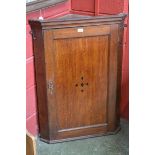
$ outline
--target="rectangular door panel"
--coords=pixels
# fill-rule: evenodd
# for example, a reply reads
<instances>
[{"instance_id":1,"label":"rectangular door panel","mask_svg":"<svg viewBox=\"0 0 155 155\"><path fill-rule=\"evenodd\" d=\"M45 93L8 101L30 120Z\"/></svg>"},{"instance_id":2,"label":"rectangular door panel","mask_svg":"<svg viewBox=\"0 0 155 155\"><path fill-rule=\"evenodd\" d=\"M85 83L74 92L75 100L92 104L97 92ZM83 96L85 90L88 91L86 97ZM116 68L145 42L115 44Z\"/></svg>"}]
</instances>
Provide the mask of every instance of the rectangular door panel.
<instances>
[{"instance_id":1,"label":"rectangular door panel","mask_svg":"<svg viewBox=\"0 0 155 155\"><path fill-rule=\"evenodd\" d=\"M58 132L72 132L76 130L82 130L86 131L92 128L98 128L101 130L101 127L105 127L107 124L107 103L108 81L108 64L109 42L109 35L104 35L102 36L95 36L89 37L75 38L55 39L54 42L55 71L55 99L56 101ZM95 130L93 129L92 132Z\"/></svg>"}]
</instances>

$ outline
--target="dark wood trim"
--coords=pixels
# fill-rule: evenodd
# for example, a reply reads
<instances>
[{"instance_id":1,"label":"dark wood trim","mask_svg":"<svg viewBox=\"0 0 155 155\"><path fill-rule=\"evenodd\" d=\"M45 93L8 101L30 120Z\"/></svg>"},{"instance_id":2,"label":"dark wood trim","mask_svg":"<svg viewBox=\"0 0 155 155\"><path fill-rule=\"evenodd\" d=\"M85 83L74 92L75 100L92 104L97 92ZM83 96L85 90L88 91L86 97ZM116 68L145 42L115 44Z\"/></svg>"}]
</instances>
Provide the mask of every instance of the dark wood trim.
<instances>
[{"instance_id":1,"label":"dark wood trim","mask_svg":"<svg viewBox=\"0 0 155 155\"><path fill-rule=\"evenodd\" d=\"M124 31L124 27L126 27L126 25L122 22L119 26L121 27L118 30L118 45L117 54L118 52L117 57L117 62L118 60L117 65L118 70L117 77L117 94L116 105L118 108L116 110L116 117L117 115L116 120L117 118L116 122L119 123L120 123L119 116L120 118L120 108L121 96L122 86L121 88L122 76L122 69L123 53L123 41L124 35L123 37Z\"/></svg>"},{"instance_id":2,"label":"dark wood trim","mask_svg":"<svg viewBox=\"0 0 155 155\"><path fill-rule=\"evenodd\" d=\"M48 106L47 104L41 105L42 102L47 103L47 99L46 94L47 94L46 83L45 64L45 53L41 51L44 51L44 47L43 36L41 29L42 28L38 25L35 30L32 31L32 32L35 37L35 39L33 39L33 45L34 57L35 75L35 80L37 84L36 87L36 95L37 101L38 121L39 129L40 133L44 138L49 139L49 119L48 115L46 115L48 112ZM41 126L42 122L43 124L44 122L48 122L43 126ZM44 81L42 82L38 82L36 81ZM40 75L41 76L36 76L36 75ZM32 30L32 27L31 28ZM41 64L43 65L40 65ZM39 91L40 90L42 91Z\"/></svg>"},{"instance_id":3,"label":"dark wood trim","mask_svg":"<svg viewBox=\"0 0 155 155\"><path fill-rule=\"evenodd\" d=\"M59 25L53 26L43 27L42 30L46 30L45 31L47 30L54 29L61 29L62 27L65 28L77 28L81 25L79 24L74 24L72 25L63 25L65 26ZM104 22L106 23L100 22L102 23L92 23L94 24L89 23L83 24L83 27L87 27L92 25L93 26L109 25L114 24L112 23L116 24L120 24L120 22L109 22L111 23L107 22L108 23Z\"/></svg>"},{"instance_id":4,"label":"dark wood trim","mask_svg":"<svg viewBox=\"0 0 155 155\"><path fill-rule=\"evenodd\" d=\"M34 19L30 19L29 22L30 25L38 25L42 26L43 31L44 30L54 28L60 28L75 27L81 24L83 24L83 26L89 26L89 25L93 26L102 24L106 25L104 24L111 24L115 23L115 24L117 23L118 24L122 22L122 20L124 20L126 16L126 14L120 13L122 14L114 15L98 16L94 17L92 16L88 17L84 17L72 18L72 17L68 19L67 20L62 18L54 19L48 19L42 20Z\"/></svg>"},{"instance_id":5,"label":"dark wood trim","mask_svg":"<svg viewBox=\"0 0 155 155\"><path fill-rule=\"evenodd\" d=\"M38 0L36 1L30 2L26 4L26 13L28 13L36 11L41 9L46 8L50 6L54 6L58 4L66 2L68 0Z\"/></svg>"},{"instance_id":6,"label":"dark wood trim","mask_svg":"<svg viewBox=\"0 0 155 155\"><path fill-rule=\"evenodd\" d=\"M31 22L33 24L37 23L48 24L53 24L58 23L59 25L61 21L62 24L67 23L71 24L71 22L74 23L78 22L79 23L84 23L86 19L88 23L90 21L94 22L103 21L103 22L108 21L120 21L124 20L127 15L128 14L122 13L116 15L112 15L96 16L79 16L81 17L77 16L78 17L73 16L74 14L69 15L68 13L68 19L67 17L66 15L66 18L58 18L54 19L52 19L54 18L41 20L37 19L30 19L29 22ZM66 19L67 18L67 21Z\"/></svg>"},{"instance_id":7,"label":"dark wood trim","mask_svg":"<svg viewBox=\"0 0 155 155\"><path fill-rule=\"evenodd\" d=\"M107 135L113 135L119 132L121 128L120 125L114 130L116 131L110 132L97 134L85 136L76 137L72 138L67 138L59 140L49 140L39 137L41 141L51 144L53 144L58 143L71 141L85 139L90 138L99 137Z\"/></svg>"}]
</instances>

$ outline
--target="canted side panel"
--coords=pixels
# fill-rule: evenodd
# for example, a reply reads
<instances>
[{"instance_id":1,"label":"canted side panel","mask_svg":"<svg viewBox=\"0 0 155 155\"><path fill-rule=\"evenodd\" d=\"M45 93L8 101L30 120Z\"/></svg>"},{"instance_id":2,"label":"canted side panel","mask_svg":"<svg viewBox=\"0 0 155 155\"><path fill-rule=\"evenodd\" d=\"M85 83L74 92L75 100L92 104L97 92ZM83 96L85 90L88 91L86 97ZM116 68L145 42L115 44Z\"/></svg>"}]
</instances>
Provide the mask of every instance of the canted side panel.
<instances>
[{"instance_id":1,"label":"canted side panel","mask_svg":"<svg viewBox=\"0 0 155 155\"><path fill-rule=\"evenodd\" d=\"M77 136L81 136L103 132L107 129L107 102L108 78L108 63L109 41L109 35L105 35L101 36L93 36L78 38L54 39L55 72L55 88L57 112L58 134L57 138L62 138Z\"/></svg>"},{"instance_id":2,"label":"canted side panel","mask_svg":"<svg viewBox=\"0 0 155 155\"><path fill-rule=\"evenodd\" d=\"M34 54L35 70L36 89L37 93L37 103L38 115L39 131L40 137L44 138L45 139L49 139L49 135L48 114L47 97L46 92L46 79L45 64L44 47L43 43L43 39L41 27L37 26L33 27L31 27L33 32L33 50Z\"/></svg>"},{"instance_id":3,"label":"canted side panel","mask_svg":"<svg viewBox=\"0 0 155 155\"><path fill-rule=\"evenodd\" d=\"M122 23L118 25L118 36L119 34L118 43L118 50L117 61L118 61L117 65L118 69L117 78L117 102L116 100L117 105L116 105L117 107L116 112L117 116L116 120L117 118L117 127L120 123L120 109L121 93L121 88L122 72L122 66L123 50L123 31L124 33L123 23Z\"/></svg>"},{"instance_id":4,"label":"canted side panel","mask_svg":"<svg viewBox=\"0 0 155 155\"><path fill-rule=\"evenodd\" d=\"M114 24L112 25L111 26L111 38L110 45L109 62L109 82L108 99L108 131L111 132L115 131L119 124L118 123L119 119L118 117L118 113L119 107L117 103L117 94L120 92L117 92L118 88L118 80L119 76L118 71L118 63L119 63L118 59L120 55L120 51L118 47L119 36L118 33L118 24Z\"/></svg>"}]
</instances>

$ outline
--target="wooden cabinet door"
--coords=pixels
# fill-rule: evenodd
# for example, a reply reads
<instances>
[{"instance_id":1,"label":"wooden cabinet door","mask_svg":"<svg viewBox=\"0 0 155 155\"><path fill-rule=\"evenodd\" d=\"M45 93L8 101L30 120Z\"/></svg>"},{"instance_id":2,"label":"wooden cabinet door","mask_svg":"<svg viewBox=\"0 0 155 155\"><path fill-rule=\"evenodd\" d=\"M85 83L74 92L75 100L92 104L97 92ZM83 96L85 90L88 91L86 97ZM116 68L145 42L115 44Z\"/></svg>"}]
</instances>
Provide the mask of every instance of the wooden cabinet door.
<instances>
[{"instance_id":1,"label":"wooden cabinet door","mask_svg":"<svg viewBox=\"0 0 155 155\"><path fill-rule=\"evenodd\" d=\"M117 33L117 25L112 31L112 27L108 26L94 26L90 27L69 28L50 30L44 32L45 55L46 59L47 75L47 82L52 82L52 90L48 88L48 97L49 115L51 139L62 139L106 133L108 131L108 127L109 123L112 123L115 113L114 100L109 100L110 95L114 95L112 96L115 97L116 89L112 90L109 86L115 88L116 86L117 72L112 70L118 69L116 68L117 52L117 42L115 42L116 38L118 37ZM112 86L109 85L110 80L112 81ZM114 108L109 109L109 104ZM110 61L111 57L113 62ZM108 102L111 101L111 104Z\"/></svg>"}]
</instances>

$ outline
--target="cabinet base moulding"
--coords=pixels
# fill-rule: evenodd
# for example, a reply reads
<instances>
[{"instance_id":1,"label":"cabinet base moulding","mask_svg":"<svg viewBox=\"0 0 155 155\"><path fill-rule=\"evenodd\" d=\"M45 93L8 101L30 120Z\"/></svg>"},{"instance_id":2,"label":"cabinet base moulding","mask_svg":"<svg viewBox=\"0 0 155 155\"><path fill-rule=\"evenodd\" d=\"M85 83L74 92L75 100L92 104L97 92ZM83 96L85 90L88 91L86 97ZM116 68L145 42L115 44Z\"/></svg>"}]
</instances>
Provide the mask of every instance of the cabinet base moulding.
<instances>
[{"instance_id":1,"label":"cabinet base moulding","mask_svg":"<svg viewBox=\"0 0 155 155\"><path fill-rule=\"evenodd\" d=\"M77 137L69 138L67 138L59 140L49 140L42 138L39 136L39 139L42 141L50 144L59 143L72 141L85 139L90 138L92 138L104 136L113 135L117 134L121 129L121 126L118 126L116 130L112 132L103 133L91 135Z\"/></svg>"}]
</instances>

